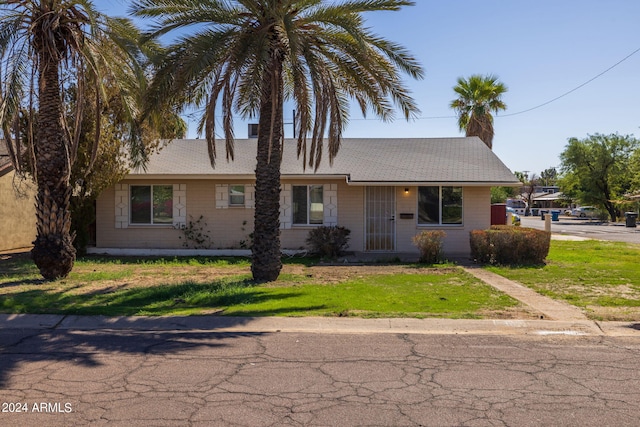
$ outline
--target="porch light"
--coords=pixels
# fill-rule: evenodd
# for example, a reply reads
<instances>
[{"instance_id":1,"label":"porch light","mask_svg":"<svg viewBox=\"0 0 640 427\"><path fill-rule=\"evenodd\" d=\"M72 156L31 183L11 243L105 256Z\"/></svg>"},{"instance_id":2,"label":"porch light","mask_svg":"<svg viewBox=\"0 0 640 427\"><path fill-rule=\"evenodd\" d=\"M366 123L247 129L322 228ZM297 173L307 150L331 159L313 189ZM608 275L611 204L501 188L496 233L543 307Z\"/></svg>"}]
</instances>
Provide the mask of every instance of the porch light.
<instances>
[{"instance_id":1,"label":"porch light","mask_svg":"<svg viewBox=\"0 0 640 427\"><path fill-rule=\"evenodd\" d=\"M409 194L409 188L407 187L404 188L404 193L407 194Z\"/></svg>"}]
</instances>

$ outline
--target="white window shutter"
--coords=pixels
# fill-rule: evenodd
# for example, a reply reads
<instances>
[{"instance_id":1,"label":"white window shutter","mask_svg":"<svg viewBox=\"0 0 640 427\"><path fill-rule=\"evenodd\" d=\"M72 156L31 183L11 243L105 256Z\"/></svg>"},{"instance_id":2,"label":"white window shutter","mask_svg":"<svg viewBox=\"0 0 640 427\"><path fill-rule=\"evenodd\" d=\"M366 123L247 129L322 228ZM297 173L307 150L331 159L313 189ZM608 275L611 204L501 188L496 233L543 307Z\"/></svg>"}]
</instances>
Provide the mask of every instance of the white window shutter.
<instances>
[{"instance_id":1,"label":"white window shutter","mask_svg":"<svg viewBox=\"0 0 640 427\"><path fill-rule=\"evenodd\" d=\"M337 188L337 184L329 184L323 186L323 205L324 213L323 224L327 226L336 226L338 223L338 215Z\"/></svg>"},{"instance_id":2,"label":"white window shutter","mask_svg":"<svg viewBox=\"0 0 640 427\"><path fill-rule=\"evenodd\" d=\"M280 197L280 229L290 229L292 225L292 188L291 184L282 184L281 188Z\"/></svg>"},{"instance_id":3,"label":"white window shutter","mask_svg":"<svg viewBox=\"0 0 640 427\"><path fill-rule=\"evenodd\" d=\"M186 224L186 184L173 184L173 224L175 228L183 228Z\"/></svg>"},{"instance_id":4,"label":"white window shutter","mask_svg":"<svg viewBox=\"0 0 640 427\"><path fill-rule=\"evenodd\" d=\"M245 208L250 209L254 209L255 205L255 185L251 184L246 184L245 187Z\"/></svg>"},{"instance_id":5,"label":"white window shutter","mask_svg":"<svg viewBox=\"0 0 640 427\"><path fill-rule=\"evenodd\" d=\"M129 223L129 184L115 184L115 228L127 228Z\"/></svg>"},{"instance_id":6,"label":"white window shutter","mask_svg":"<svg viewBox=\"0 0 640 427\"><path fill-rule=\"evenodd\" d=\"M229 206L229 188L227 184L216 184L216 196L215 194L216 202L216 209L227 209Z\"/></svg>"}]
</instances>

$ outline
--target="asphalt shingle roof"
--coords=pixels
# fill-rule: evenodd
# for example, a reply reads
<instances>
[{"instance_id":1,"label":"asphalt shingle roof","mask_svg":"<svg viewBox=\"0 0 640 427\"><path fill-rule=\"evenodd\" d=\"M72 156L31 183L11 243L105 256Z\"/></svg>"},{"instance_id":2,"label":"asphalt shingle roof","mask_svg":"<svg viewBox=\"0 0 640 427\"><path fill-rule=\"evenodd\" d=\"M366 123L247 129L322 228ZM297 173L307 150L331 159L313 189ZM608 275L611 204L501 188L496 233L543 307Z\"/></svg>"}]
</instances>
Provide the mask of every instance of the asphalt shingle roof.
<instances>
[{"instance_id":1,"label":"asphalt shingle roof","mask_svg":"<svg viewBox=\"0 0 640 427\"><path fill-rule=\"evenodd\" d=\"M519 185L519 181L496 155L477 137L459 137L455 138L427 138L343 139L340 150L332 165L329 164L328 156L325 152L320 168L315 172L309 168L304 169L302 159L296 158L296 140L286 140L281 170L282 176L347 176L351 184L383 183L454 183ZM131 177L172 175L189 176L253 176L256 162L256 139L235 140L235 161L226 162L223 140L216 142L218 157L215 170L210 167L205 140L191 140L174 140L158 153L151 156L146 172L136 171L131 173Z\"/></svg>"}]
</instances>

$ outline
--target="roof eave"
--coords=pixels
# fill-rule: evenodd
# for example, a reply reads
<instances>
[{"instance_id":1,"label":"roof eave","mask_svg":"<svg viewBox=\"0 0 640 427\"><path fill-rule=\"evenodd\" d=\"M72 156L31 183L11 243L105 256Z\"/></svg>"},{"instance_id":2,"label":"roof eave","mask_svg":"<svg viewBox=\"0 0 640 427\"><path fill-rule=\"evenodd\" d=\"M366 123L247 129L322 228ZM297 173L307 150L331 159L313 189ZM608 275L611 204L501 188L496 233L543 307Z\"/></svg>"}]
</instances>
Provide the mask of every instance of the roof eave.
<instances>
[{"instance_id":1,"label":"roof eave","mask_svg":"<svg viewBox=\"0 0 640 427\"><path fill-rule=\"evenodd\" d=\"M521 182L489 181L354 181L352 180L347 183L353 186L432 186L436 185L441 186L452 186L475 187L512 187L521 185Z\"/></svg>"}]
</instances>

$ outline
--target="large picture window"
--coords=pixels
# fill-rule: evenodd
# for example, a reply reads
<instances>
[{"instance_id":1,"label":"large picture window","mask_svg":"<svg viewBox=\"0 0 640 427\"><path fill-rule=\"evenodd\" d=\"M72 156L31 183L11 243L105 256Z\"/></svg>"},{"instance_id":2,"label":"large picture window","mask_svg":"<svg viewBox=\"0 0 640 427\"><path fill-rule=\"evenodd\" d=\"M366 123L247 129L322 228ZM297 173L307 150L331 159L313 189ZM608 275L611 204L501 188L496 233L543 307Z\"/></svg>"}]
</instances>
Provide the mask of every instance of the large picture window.
<instances>
[{"instance_id":1,"label":"large picture window","mask_svg":"<svg viewBox=\"0 0 640 427\"><path fill-rule=\"evenodd\" d=\"M436 186L418 187L418 225L462 225L463 200L463 194L462 187Z\"/></svg>"},{"instance_id":2,"label":"large picture window","mask_svg":"<svg viewBox=\"0 0 640 427\"><path fill-rule=\"evenodd\" d=\"M173 224L173 185L145 185L147 186L132 185L130 188L130 224Z\"/></svg>"},{"instance_id":3,"label":"large picture window","mask_svg":"<svg viewBox=\"0 0 640 427\"><path fill-rule=\"evenodd\" d=\"M293 224L298 225L319 225L323 224L324 213L323 196L323 185L294 185L292 188L293 214Z\"/></svg>"}]
</instances>

